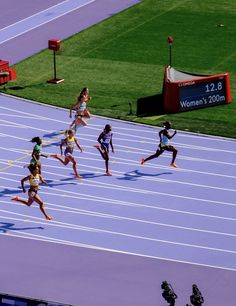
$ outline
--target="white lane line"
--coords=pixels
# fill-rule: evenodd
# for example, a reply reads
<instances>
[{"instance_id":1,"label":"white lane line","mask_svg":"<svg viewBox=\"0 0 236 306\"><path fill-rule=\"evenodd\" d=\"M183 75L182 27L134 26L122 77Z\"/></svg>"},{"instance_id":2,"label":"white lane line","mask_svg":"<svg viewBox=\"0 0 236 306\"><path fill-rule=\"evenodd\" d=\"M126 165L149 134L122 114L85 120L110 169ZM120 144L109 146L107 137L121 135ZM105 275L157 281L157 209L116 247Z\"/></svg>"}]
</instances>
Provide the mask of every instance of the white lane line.
<instances>
[{"instance_id":1,"label":"white lane line","mask_svg":"<svg viewBox=\"0 0 236 306\"><path fill-rule=\"evenodd\" d=\"M228 188L204 184L199 184L188 182L187 182L176 180L165 179L156 177L140 176L139 175L139 179L142 180L155 182L166 183L172 183L183 185L190 186L194 187L199 188L209 189L226 191L231 192L236 192L236 189ZM114 169L113 174L116 174L114 175L119 176L124 175L124 173L120 171L115 171ZM7 149L6 149L2 147L2 150L9 150ZM84 158L80 158L80 162L82 159ZM96 167L92 167L93 169ZM101 171L103 171L101 167ZM14 161L11 162L14 163ZM82 165L81 162L80 165ZM88 165L83 165L86 166ZM120 162L121 164L121 161Z\"/></svg>"},{"instance_id":2,"label":"white lane line","mask_svg":"<svg viewBox=\"0 0 236 306\"><path fill-rule=\"evenodd\" d=\"M210 216L207 215L180 210L173 209L150 205L144 204L139 204L132 202L117 200L113 198L102 197L84 194L82 193L75 193L68 191L63 190L64 193L60 192L61 193L53 193L51 189L50 192L41 191L42 193L48 195L55 196L78 199L85 199L88 201L93 201L105 203L109 203L115 205L128 206L133 207L154 209L159 210L175 212L180 213L184 213L189 215ZM234 203L219 201L210 200L202 198L197 198L182 196L166 193L159 192L149 193L149 194L156 195L167 196L175 198L180 198L184 200L188 200L206 203L208 205L220 205L227 206L236 207L236 203ZM93 189L99 188L112 190L117 191L133 192L134 191L127 188L123 188L115 185L110 184L107 187L108 183L92 182L88 180L81 185L93 187ZM12 190L16 190L16 192L21 192L21 189L9 188L9 186L4 186L0 186L0 187ZM225 218L215 215L211 215L212 218ZM56 175L64 178L68 176L61 175ZM55 174L52 181L59 181L55 179ZM79 186L81 183L72 183ZM68 192L74 194L76 195L72 195L68 194ZM20 181L11 180L15 182L19 182ZM143 193L141 189L139 193Z\"/></svg>"},{"instance_id":3,"label":"white lane line","mask_svg":"<svg viewBox=\"0 0 236 306\"><path fill-rule=\"evenodd\" d=\"M38 224L47 224L48 226L55 227L67 228L75 230L89 231L105 234L112 235L129 238L135 239L139 240L150 241L157 243L160 243L173 245L182 246L190 248L201 249L216 252L235 254L236 254L236 251L227 249L210 247L200 245L185 243L178 242L167 240L152 238L144 236L130 234L126 233L100 229L91 227L81 226L69 223L56 221L53 220L49 222L42 221L38 221L40 219L37 217L33 217L31 216L30 218L37 220L37 225ZM0 212L5 213L12 215L25 217L29 217L28 215L11 212L3 210L0 210Z\"/></svg>"},{"instance_id":4,"label":"white lane line","mask_svg":"<svg viewBox=\"0 0 236 306\"><path fill-rule=\"evenodd\" d=\"M95 188L100 188L112 190L116 190L121 191L138 193L142 194L157 195L162 195L176 198L180 198L186 200L205 202L208 204L217 204L229 206L233 206L233 208L236 204L234 203L213 200L201 198L191 197L182 195L178 195L171 193L162 192L156 191L150 191L137 188L131 188L129 187L116 184L112 184L107 182L105 183L99 181L91 182L91 180L86 179L82 179L79 183L75 182L76 185L80 185L82 184L88 186L92 186ZM53 173L55 172L44 171L45 174L49 174L53 176L53 180L55 181L55 177L59 177L66 178L68 177L66 175L58 174ZM46 166L49 168L58 168L63 169L63 167L51 166ZM19 177L19 174L15 174L5 173L7 175L11 175ZM97 171L98 169L102 171L102 168L95 167ZM15 167L21 168L22 167L14 165L16 166ZM4 179L8 179L5 176ZM2 174L5 172L1 172ZM50 179L49 177L46 179ZM94 166L93 169L94 171Z\"/></svg>"},{"instance_id":5,"label":"white lane line","mask_svg":"<svg viewBox=\"0 0 236 306\"><path fill-rule=\"evenodd\" d=\"M179 158L177 159L184 160L190 160L194 162L199 162L219 164L234 166L236 166L236 163L229 162L223 161L218 161L214 159L209 160L209 159L196 158L188 156L181 155L177 157ZM149 154L153 153L153 151L147 150L141 148L137 148L116 144L116 148L123 148L135 154L144 155L144 153ZM94 142L95 140L87 138L89 137L94 138L94 135L85 134L79 136L79 141L86 140L84 141L90 142ZM8 137L28 141L28 139L24 138L17 137L10 134L2 133L0 133L0 137ZM37 128L33 128L29 126L25 126L28 128L49 133L54 133L55 131L50 131L42 129ZM115 140L119 140L123 143L126 141L130 142L130 140L128 139L118 138ZM165 155L162 157L166 158L169 158L169 155ZM176 168L178 169L172 169L172 171L177 171L180 169ZM59 139L61 135L57 135L57 139ZM114 157L114 159L119 159L116 157ZM151 165L150 162L147 166ZM115 151L119 152L119 149ZM52 141L54 140L53 138Z\"/></svg>"},{"instance_id":6,"label":"white lane line","mask_svg":"<svg viewBox=\"0 0 236 306\"><path fill-rule=\"evenodd\" d=\"M182 226L166 223L157 222L140 219L128 217L105 213L89 210L77 208L46 202L46 204L47 210L58 211L67 213L72 214L77 214L91 217L109 219L125 221L145 224L171 228L189 231L205 233L210 234L223 236L236 237L236 234L224 232L208 230L190 227ZM9 201L0 200L0 203L9 204ZM14 205L22 206L22 204L16 202ZM32 206L33 208L37 208L38 207Z\"/></svg>"},{"instance_id":7,"label":"white lane line","mask_svg":"<svg viewBox=\"0 0 236 306\"><path fill-rule=\"evenodd\" d=\"M128 138L120 138L116 137L117 140L121 140L123 142L125 141L137 143L137 139L141 140L140 141L140 143L144 143L154 144L153 142L153 138L141 137L137 135L122 133L118 131L114 132L118 135L123 135ZM173 142L173 144L175 144L180 147L196 150L200 150L201 151L203 150L216 152L217 151L233 154L236 154L236 151L222 149L212 148L210 145L209 147L192 145L179 143L177 142ZM68 125L68 121L64 121L43 116L35 115L35 118L52 121L65 124ZM17 110L13 110L9 108L1 106L0 105L0 109L8 110L12 112L20 113L25 115L26 114L33 115L30 113L28 113ZM90 125L85 128L87 129L96 130L97 132L97 124L95 128L94 129L93 124L90 124ZM92 135L86 134L87 138L89 136L94 137L94 135L90 134ZM132 137L136 139L131 139ZM120 130L120 127L117 128ZM158 143L158 140L156 136L157 141ZM63 111L67 112L66 110ZM181 133L177 134L180 135ZM231 142L233 141L232 139Z\"/></svg>"},{"instance_id":8,"label":"white lane line","mask_svg":"<svg viewBox=\"0 0 236 306\"><path fill-rule=\"evenodd\" d=\"M208 267L213 268L230 271L236 271L236 269L227 267L212 265L210 265L202 263L179 260L171 258L150 255L125 251L115 249L111 248L100 247L95 245L90 244L78 243L73 243L69 241L65 240L57 239L51 239L45 236L35 235L34 234L17 232L17 235L14 231L14 233L8 234L7 235L18 238L23 239L35 240L48 243L53 243L67 245L75 247L80 247L97 250L105 251L114 253L131 255L136 256L147 258L158 259L166 261L181 263L198 266ZM4 235L6 234L1 234Z\"/></svg>"},{"instance_id":9,"label":"white lane line","mask_svg":"<svg viewBox=\"0 0 236 306\"><path fill-rule=\"evenodd\" d=\"M35 117L32 113L31 117L30 115L20 115L5 113L0 113L0 116L3 116L5 118L7 117L18 118L30 120L35 120ZM47 119L45 118L36 118L39 120L43 121L47 121Z\"/></svg>"},{"instance_id":10,"label":"white lane line","mask_svg":"<svg viewBox=\"0 0 236 306\"><path fill-rule=\"evenodd\" d=\"M67 0L55 5L47 9L33 15L17 22L6 27L0 30L0 44L2 44L21 35L52 21L61 17L91 3L96 0Z\"/></svg>"},{"instance_id":11,"label":"white lane line","mask_svg":"<svg viewBox=\"0 0 236 306\"><path fill-rule=\"evenodd\" d=\"M168 166L157 165L155 164L149 163L144 165L146 166L141 168L143 172L144 167L145 168L149 168L153 169L153 168L166 170L167 171L173 171L193 173L201 174L219 177L223 177L227 178L236 179L236 176L209 172L200 171L183 168L179 168L173 169ZM121 158L114 156L112 156L111 164L112 163L117 161L121 164L130 166L131 165L138 166L136 165L140 166L140 162L138 161L130 160L126 158ZM99 162L100 164L101 160L97 158L93 158L83 157L85 156L80 154L78 155L77 156L75 152L74 156L80 160L80 167L86 166L89 167L88 165L82 164L81 163L82 160L88 161L89 160L95 160ZM25 151L22 151L18 149L1 147L0 145L0 149L6 151L20 153L25 154ZM139 176L140 179L155 181L161 181L164 179L158 178L153 178L155 177L150 178L148 176L144 177ZM196 186L201 186L201 187L217 189L222 188L208 185L193 184ZM28 139L16 137L17 136L5 136L26 141L30 141ZM56 138L52 139L52 143L54 143L56 139L59 142L61 138L61 135L58 135ZM192 184L187 182L179 181L174 181L175 183L184 184ZM86 152L86 155L98 156L96 153ZM125 174L125 173L117 171L113 172L119 174ZM49 145L50 143L51 142L47 143L46 144L44 140L45 147ZM234 189L226 189L229 191L234 191ZM102 167L97 169L103 171ZM209 161L212 162L218 163L219 162L213 161ZM84 148L86 147L91 148L88 146L83 146ZM115 151L120 152L120 149ZM229 165L233 166L230 162ZM139 153L135 152L133 153L137 154ZM167 159L170 156L166 156ZM6 135L7 134L3 134L2 136ZM133 176L135 177L135 173ZM168 182L171 180L167 180ZM1 160L3 161L3 159L0 159ZM182 159L184 159L183 156ZM173 182L173 180L170 181ZM131 173L130 176L132 175Z\"/></svg>"},{"instance_id":12,"label":"white lane line","mask_svg":"<svg viewBox=\"0 0 236 306\"><path fill-rule=\"evenodd\" d=\"M100 118L105 120L109 119L112 122L118 123L119 125L119 130L122 130L136 132L140 133L141 132L157 135L157 134L160 130L163 127L150 126L140 123L133 122L129 122L129 124L124 127L120 126L120 122L127 124L127 121L119 120L121 119L109 118L97 115L93 117ZM178 133L178 137L200 139L207 140L207 142L211 141L216 142L222 142L226 143L235 144L236 140L232 138L230 138L219 136L211 135L196 133L185 131L180 131L180 133ZM60 107L51 105L46 105L39 102L19 97L14 97L14 100L18 100L22 102L25 102L37 105L38 106L45 107L49 109L57 110L65 112L69 111L64 108ZM100 129L104 128L103 124L91 124L86 128L91 129ZM5 97L13 99L13 97L9 95L5 94L1 93L3 94L0 94L0 99ZM1 107L7 110L11 111L11 108Z\"/></svg>"},{"instance_id":13,"label":"white lane line","mask_svg":"<svg viewBox=\"0 0 236 306\"><path fill-rule=\"evenodd\" d=\"M195 173L199 174L206 175L236 179L236 176L223 174L219 173L215 173L184 168L179 168L173 169L168 166L165 166L150 162L145 164L145 168L158 169L162 169L168 171L175 171L182 172ZM139 149L135 149L131 147L117 145L117 147L121 147L125 148L124 150L120 149L117 149L116 152L126 153L141 154L138 151L142 152L142 156L144 152L147 154L152 152L150 151ZM113 155L111 163L114 161L118 161L122 164L133 165L137 166L138 164L140 167L140 161L132 159L132 160L125 158L120 158ZM213 160L197 159L192 158L183 156L180 156L179 159L184 160L191 160L197 162L201 162L222 163ZM54 143L56 139L59 142L62 137L61 133L57 135L57 136L50 140L46 141L43 138L43 143L44 147L48 146L51 142ZM6 151L20 153L25 154L24 150L2 147L0 145L0 149ZM18 137L7 134L0 133L0 137L5 137L23 140L27 142L29 141L29 139L23 138ZM89 158L79 155L80 160L94 160L101 161L97 158ZM87 150L86 155L99 156L95 153L92 153ZM80 137L80 141L84 139L88 141L90 140L88 138ZM83 148L90 148L92 147L83 144ZM230 163L222 162L224 164L229 164L231 167L234 164ZM164 158L169 158L169 156L165 155ZM74 157L78 157L75 152ZM4 159L0 159L0 160L4 161Z\"/></svg>"},{"instance_id":14,"label":"white lane line","mask_svg":"<svg viewBox=\"0 0 236 306\"><path fill-rule=\"evenodd\" d=\"M216 215L205 214L180 210L149 205L143 204L139 204L127 201L116 200L112 198L102 197L85 194L79 192L75 192L66 190L62 190L57 188L54 186L52 191L51 187L42 186L40 192L42 194L51 195L49 196L65 197L69 199L85 199L88 201L92 201L105 203L106 202L115 205L127 206L143 208L147 208L157 210L165 211L182 214L190 215L194 216L210 218L222 220L232 221L236 221L236 218L228 217L224 217ZM133 191L133 189L122 188L121 190L127 192L131 192L146 193L146 190L137 190ZM13 179L5 178L6 181L10 181L12 182L19 183L19 181ZM103 185L99 188L106 188L111 189L111 187ZM235 204L224 204L222 205L230 205L235 207ZM165 196L170 195L165 193L160 193ZM153 192L150 194L160 194L157 192ZM80 185L80 183L75 183L76 185ZM210 201L206 199L207 204ZM18 193L22 190L18 189ZM198 201L202 201L202 199L198 199ZM94 187L97 187L95 183ZM0 186L4 188L6 186ZM8 186L7 189L11 189ZM47 191L44 190L49 190ZM174 196L176 195L171 195Z\"/></svg>"}]
</instances>

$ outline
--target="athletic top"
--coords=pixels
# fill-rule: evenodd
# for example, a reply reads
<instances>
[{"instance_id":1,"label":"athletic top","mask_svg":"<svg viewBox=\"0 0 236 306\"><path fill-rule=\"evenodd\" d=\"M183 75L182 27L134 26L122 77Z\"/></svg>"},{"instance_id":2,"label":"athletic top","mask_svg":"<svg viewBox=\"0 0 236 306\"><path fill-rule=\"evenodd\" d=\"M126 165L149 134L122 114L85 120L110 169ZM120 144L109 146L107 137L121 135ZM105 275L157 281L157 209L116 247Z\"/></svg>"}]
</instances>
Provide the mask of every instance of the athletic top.
<instances>
[{"instance_id":1,"label":"athletic top","mask_svg":"<svg viewBox=\"0 0 236 306\"><path fill-rule=\"evenodd\" d=\"M74 145L75 140L74 137L67 137L65 141L66 143L66 150L73 151Z\"/></svg>"},{"instance_id":2,"label":"athletic top","mask_svg":"<svg viewBox=\"0 0 236 306\"><path fill-rule=\"evenodd\" d=\"M167 136L166 135L162 135L161 144L163 146L167 146L169 142L169 140Z\"/></svg>"},{"instance_id":3,"label":"athletic top","mask_svg":"<svg viewBox=\"0 0 236 306\"><path fill-rule=\"evenodd\" d=\"M36 144L33 149L33 153L36 158L36 160L32 155L32 158L30 162L31 164L35 164L36 163L40 164L40 153L42 149L42 145L40 145Z\"/></svg>"},{"instance_id":4,"label":"athletic top","mask_svg":"<svg viewBox=\"0 0 236 306\"><path fill-rule=\"evenodd\" d=\"M42 149L42 145L40 145L36 144L33 149L34 153L35 151L37 155L38 154L39 155Z\"/></svg>"},{"instance_id":5,"label":"athletic top","mask_svg":"<svg viewBox=\"0 0 236 306\"><path fill-rule=\"evenodd\" d=\"M80 115L84 110L85 112L86 106L86 102L80 102L76 105L75 109L76 111L76 115Z\"/></svg>"},{"instance_id":6,"label":"athletic top","mask_svg":"<svg viewBox=\"0 0 236 306\"><path fill-rule=\"evenodd\" d=\"M79 106L79 110L82 111L84 111L86 108L86 102L81 102Z\"/></svg>"},{"instance_id":7,"label":"athletic top","mask_svg":"<svg viewBox=\"0 0 236 306\"><path fill-rule=\"evenodd\" d=\"M29 181L30 185L30 187L36 188L37 190L40 180L39 174L36 174L35 176L31 174L30 177Z\"/></svg>"},{"instance_id":8,"label":"athletic top","mask_svg":"<svg viewBox=\"0 0 236 306\"><path fill-rule=\"evenodd\" d=\"M107 132L109 133L103 134L102 140L101 138L102 142L102 143L107 144L109 144L111 140L112 136L112 132Z\"/></svg>"},{"instance_id":9,"label":"athletic top","mask_svg":"<svg viewBox=\"0 0 236 306\"><path fill-rule=\"evenodd\" d=\"M101 143L107 148L108 151L109 149L109 147L112 136L112 132L109 132L105 134L104 132L103 135L101 139Z\"/></svg>"}]
</instances>

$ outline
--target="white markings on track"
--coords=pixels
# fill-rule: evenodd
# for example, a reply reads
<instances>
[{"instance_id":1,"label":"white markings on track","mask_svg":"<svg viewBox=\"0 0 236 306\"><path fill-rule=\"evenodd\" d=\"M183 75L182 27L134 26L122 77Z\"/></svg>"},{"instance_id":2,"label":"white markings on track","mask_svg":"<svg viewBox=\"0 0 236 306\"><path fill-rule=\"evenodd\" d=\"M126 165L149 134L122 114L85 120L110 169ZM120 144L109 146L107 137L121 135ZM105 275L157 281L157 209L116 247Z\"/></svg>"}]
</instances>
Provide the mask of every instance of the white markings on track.
<instances>
[{"instance_id":1,"label":"white markings on track","mask_svg":"<svg viewBox=\"0 0 236 306\"><path fill-rule=\"evenodd\" d=\"M30 31L63 16L91 3L96 0L67 0L46 9L42 11L22 20L8 26L0 30L0 45L6 42Z\"/></svg>"},{"instance_id":2,"label":"white markings on track","mask_svg":"<svg viewBox=\"0 0 236 306\"><path fill-rule=\"evenodd\" d=\"M4 170L0 172L1 187L3 191L0 203L5 208L1 210L2 218L24 222L45 225L48 229L53 228L83 231L133 239L142 243L146 241L153 242L153 247L164 245L180 246L197 250L208 250L214 252L234 255L236 252L229 243L236 235L234 231L230 229L229 225L234 223L236 219L233 215L226 214L215 209L218 205L227 206L233 211L236 204L216 199L200 198L204 192L199 192L199 197L186 196L184 193L174 194L170 187L169 192L160 192L162 184L168 185L173 184L180 185L179 190L184 190L184 186L197 189L216 190L223 192L235 192L235 188L225 185L214 186L213 180L209 180L208 184L194 183L177 179L171 180L158 177L138 176L137 180L145 182L155 183L161 187L153 189L146 183L146 185L123 184L121 180L119 185L112 178L109 180L99 179L95 177L88 179L84 178L80 181L65 181L68 176L62 174L65 167L52 160L43 164L43 174L52 181L52 186L42 186L40 192L46 200L46 208L54 212L62 221L57 220L50 222L43 221L42 219L24 214L20 214L18 206L13 213L5 209L9 202L9 196L15 192L19 194L21 189L9 186L19 186L19 181L22 177L19 171L23 163L19 160L13 160L10 164L16 170L14 173ZM134 125L128 128L118 127L114 123L113 128L117 143L115 147L116 154L112 155L111 162L121 165L126 165L130 168L140 166L138 155L150 153L150 144L154 144L157 134L157 130L147 128L147 137L138 135L139 129ZM84 146L88 150L81 154L75 151L75 158L79 157L78 167L80 172L87 171L104 173L104 163L98 154L89 149L98 133L105 126L96 124L91 120L88 127L84 128L78 136L79 141L89 144ZM164 237L160 234L152 232L141 233L138 229L142 226L154 226L168 230L185 231L190 234L207 235L227 240L226 244L215 243L210 239L210 244L187 240L177 239L173 236ZM198 162L213 163L217 165L229 165L233 168L236 164L221 160L210 160L181 155L177 158L188 161L192 161L194 169L171 169L171 173L185 173L200 174L206 176L217 176L234 180L235 176L223 172L218 174L210 171L206 168L200 171L194 168ZM51 117L28 114L35 124L35 131L49 133L57 132L40 129L40 125L45 127L44 122L55 123L56 127L67 126L69 120L60 120L63 116L53 116ZM17 126L28 129L26 122L27 113L0 106L4 112L1 123L8 125L14 124L14 116L23 123ZM186 209L178 207L173 209L158 202L158 196L153 203L144 203L138 200L139 195L149 195L152 202L157 195L166 198L167 202L176 199L182 199L186 205ZM177 146L196 151L208 151L212 154L217 151L227 154L236 154L232 149L227 150L227 146L218 149L210 147L209 138L206 145L185 145L179 142ZM210 205L214 212L204 213L207 211L188 211L187 204L188 200L196 201L196 209L199 202ZM53 237L48 237L36 234L35 239L52 242L69 244L76 246L87 245L76 242L60 239ZM170 216L176 216L175 222L171 222L171 218L167 220L148 218L152 213L171 212ZM197 222L202 219L213 222L214 220L220 224L226 224L226 228L221 230L214 226L207 226L201 227ZM114 166L113 178L121 178L125 175L136 178L132 171L125 173ZM105 225L109 225L109 220L114 223L121 222L130 223L130 228L110 228ZM4 147L0 149L21 155L25 155L25 151L14 148L14 142L9 148ZM134 195L134 200L120 200L115 191ZM170 170L169 167L150 163L144 167L148 169ZM188 222L181 223L181 216L197 218L192 228ZM129 207L139 210L137 214L130 213L127 215L119 210L119 206L122 210ZM71 206L77 200L83 202L82 208L76 208ZM33 238L34 234L26 233L16 234L12 231L7 231L13 234ZM63 205L59 205L54 202L54 198L64 198ZM8 131L1 134L14 141L14 135L10 135ZM6 159L0 159L0 164L4 166L10 165ZM75 216L82 217L84 226L80 225ZM97 196L96 189L100 189L104 191L101 196ZM99 203L103 204L104 212L99 212ZM50 150L51 141L49 137L49 146L45 147L46 153ZM146 215L142 216L139 209L145 209ZM71 183L77 187L72 189L67 188ZM89 188L94 191L92 195L88 193ZM84 203L88 203L91 208L87 209ZM132 154L133 160L125 154ZM104 220L104 226L102 229L100 223ZM93 248L100 248L98 242L98 246L92 245ZM149 257L149 254L137 254ZM23 137L19 140L29 141ZM64 187L59 186L63 180ZM33 209L39 209L36 204ZM110 194L114 190L114 197ZM109 211L105 208L109 204ZM64 214L66 218L60 217ZM92 222L92 218L97 221ZM187 137L196 137L191 135ZM214 140L218 142L219 138ZM153 258L162 258L157 256ZM9 110L10 114L6 115Z\"/></svg>"},{"instance_id":3,"label":"white markings on track","mask_svg":"<svg viewBox=\"0 0 236 306\"><path fill-rule=\"evenodd\" d=\"M192 248L203 249L213 251L228 253L236 254L236 251L220 248L207 247L202 245L183 243L167 240L159 239L148 237L137 235L120 232L113 231L90 227L77 225L78 224L65 223L67 222L53 221L49 222L43 221L39 221L37 217L30 217L38 224L43 225L47 224L47 226L57 227L61 227L76 230L80 230L85 231L94 232L112 235L128 237L130 238L142 240L146 240L150 241L176 245L188 247ZM30 216L27 215L8 211L0 210L0 212L2 212L15 216L21 216L25 218Z\"/></svg>"}]
</instances>

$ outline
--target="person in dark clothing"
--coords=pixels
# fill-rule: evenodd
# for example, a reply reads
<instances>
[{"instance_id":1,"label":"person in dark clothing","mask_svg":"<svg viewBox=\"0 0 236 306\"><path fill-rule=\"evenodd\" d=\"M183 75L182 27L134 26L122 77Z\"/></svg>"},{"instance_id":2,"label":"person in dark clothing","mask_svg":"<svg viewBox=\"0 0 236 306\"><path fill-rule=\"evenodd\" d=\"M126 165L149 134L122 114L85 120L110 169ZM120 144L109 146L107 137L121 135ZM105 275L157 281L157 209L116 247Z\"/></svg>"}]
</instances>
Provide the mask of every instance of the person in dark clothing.
<instances>
[{"instance_id":1,"label":"person in dark clothing","mask_svg":"<svg viewBox=\"0 0 236 306\"><path fill-rule=\"evenodd\" d=\"M166 282L168 281L163 281L161 287L163 289L162 296L169 304L169 306L175 306L175 300L176 300L178 296L177 295L174 291L171 285Z\"/></svg>"},{"instance_id":2,"label":"person in dark clothing","mask_svg":"<svg viewBox=\"0 0 236 306\"><path fill-rule=\"evenodd\" d=\"M200 306L204 303L204 299L201 293L196 284L193 284L192 287L192 295L190 297L190 301L193 306Z\"/></svg>"}]
</instances>

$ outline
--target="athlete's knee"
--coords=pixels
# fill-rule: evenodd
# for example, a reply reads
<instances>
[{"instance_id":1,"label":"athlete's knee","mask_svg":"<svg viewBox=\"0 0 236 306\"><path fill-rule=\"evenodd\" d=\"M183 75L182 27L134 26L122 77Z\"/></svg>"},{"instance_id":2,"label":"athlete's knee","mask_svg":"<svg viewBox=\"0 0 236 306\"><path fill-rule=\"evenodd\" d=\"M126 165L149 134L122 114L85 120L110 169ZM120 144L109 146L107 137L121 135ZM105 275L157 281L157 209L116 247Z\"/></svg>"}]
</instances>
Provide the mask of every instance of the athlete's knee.
<instances>
[{"instance_id":1,"label":"athlete's knee","mask_svg":"<svg viewBox=\"0 0 236 306\"><path fill-rule=\"evenodd\" d=\"M39 204L40 209L44 209L44 204L45 203L41 202Z\"/></svg>"}]
</instances>

